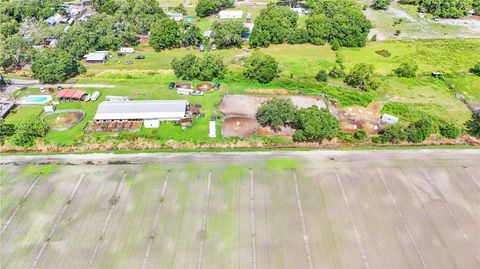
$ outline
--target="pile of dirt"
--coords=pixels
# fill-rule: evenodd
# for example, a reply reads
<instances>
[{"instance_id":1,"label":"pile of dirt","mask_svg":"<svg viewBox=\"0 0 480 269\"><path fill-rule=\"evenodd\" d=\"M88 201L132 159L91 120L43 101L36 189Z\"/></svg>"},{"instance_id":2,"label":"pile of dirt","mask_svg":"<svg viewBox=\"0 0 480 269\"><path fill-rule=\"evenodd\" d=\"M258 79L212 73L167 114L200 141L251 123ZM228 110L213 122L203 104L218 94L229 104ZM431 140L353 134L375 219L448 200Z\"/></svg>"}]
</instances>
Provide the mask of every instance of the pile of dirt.
<instances>
[{"instance_id":1,"label":"pile of dirt","mask_svg":"<svg viewBox=\"0 0 480 269\"><path fill-rule=\"evenodd\" d=\"M372 102L368 107L354 106L349 107L342 109L331 108L331 112L340 120L340 127L343 131L353 133L361 129L365 130L369 134L377 134L383 129L383 125L379 121L381 114L380 112L383 107L383 104L378 102Z\"/></svg>"}]
</instances>

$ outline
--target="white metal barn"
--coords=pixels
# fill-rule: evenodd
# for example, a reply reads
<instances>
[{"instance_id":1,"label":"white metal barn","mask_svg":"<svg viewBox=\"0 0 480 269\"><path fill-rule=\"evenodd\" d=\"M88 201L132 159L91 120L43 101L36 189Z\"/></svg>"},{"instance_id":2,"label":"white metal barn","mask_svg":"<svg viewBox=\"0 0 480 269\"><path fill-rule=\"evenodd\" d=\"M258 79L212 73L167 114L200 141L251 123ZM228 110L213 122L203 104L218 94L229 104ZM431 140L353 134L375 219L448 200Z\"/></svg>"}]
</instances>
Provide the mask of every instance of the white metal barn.
<instances>
[{"instance_id":1,"label":"white metal barn","mask_svg":"<svg viewBox=\"0 0 480 269\"><path fill-rule=\"evenodd\" d=\"M186 113L188 102L187 100L140 100L138 101L106 101L99 104L94 120L97 121L116 121L139 120L144 121L144 126L147 128L158 128L161 121L177 121L186 117Z\"/></svg>"},{"instance_id":2,"label":"white metal barn","mask_svg":"<svg viewBox=\"0 0 480 269\"><path fill-rule=\"evenodd\" d=\"M218 13L219 19L242 19L243 17L243 11L239 10L223 10Z\"/></svg>"}]
</instances>

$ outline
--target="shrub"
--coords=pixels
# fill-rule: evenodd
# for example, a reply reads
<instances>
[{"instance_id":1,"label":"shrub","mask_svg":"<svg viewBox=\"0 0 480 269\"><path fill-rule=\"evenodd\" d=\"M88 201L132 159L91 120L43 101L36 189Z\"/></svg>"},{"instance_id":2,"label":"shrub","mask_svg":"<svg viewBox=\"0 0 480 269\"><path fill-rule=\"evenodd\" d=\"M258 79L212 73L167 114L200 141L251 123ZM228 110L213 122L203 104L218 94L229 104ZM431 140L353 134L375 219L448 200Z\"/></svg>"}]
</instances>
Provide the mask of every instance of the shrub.
<instances>
[{"instance_id":1,"label":"shrub","mask_svg":"<svg viewBox=\"0 0 480 269\"><path fill-rule=\"evenodd\" d=\"M418 143L422 142L428 138L433 132L434 134L435 129L431 120L425 119L421 119L409 125L406 130L407 136L407 138L409 142Z\"/></svg>"},{"instance_id":2,"label":"shrub","mask_svg":"<svg viewBox=\"0 0 480 269\"><path fill-rule=\"evenodd\" d=\"M12 143L17 146L24 147L32 147L35 143L35 139L40 137L44 137L48 131L48 127L43 121L37 120L32 120L32 121L18 125L16 129L15 133L11 138Z\"/></svg>"},{"instance_id":3,"label":"shrub","mask_svg":"<svg viewBox=\"0 0 480 269\"><path fill-rule=\"evenodd\" d=\"M416 63L412 62L404 62L397 68L392 71L399 77L410 77L408 78L416 77L416 73L418 69L418 65Z\"/></svg>"},{"instance_id":4,"label":"shrub","mask_svg":"<svg viewBox=\"0 0 480 269\"><path fill-rule=\"evenodd\" d=\"M384 49L382 50L375 51L375 53L383 57L387 57L386 58L391 56L391 53L387 50Z\"/></svg>"},{"instance_id":5,"label":"shrub","mask_svg":"<svg viewBox=\"0 0 480 269\"><path fill-rule=\"evenodd\" d=\"M327 82L328 79L328 75L326 71L322 69L320 70L319 70L315 77L316 80L320 82Z\"/></svg>"},{"instance_id":6,"label":"shrub","mask_svg":"<svg viewBox=\"0 0 480 269\"><path fill-rule=\"evenodd\" d=\"M364 130L359 130L354 134L354 138L361 141L365 140L367 137L366 131Z\"/></svg>"},{"instance_id":7,"label":"shrub","mask_svg":"<svg viewBox=\"0 0 480 269\"><path fill-rule=\"evenodd\" d=\"M391 0L373 0L372 7L373 9L380 10L384 10L388 9L388 8L390 4Z\"/></svg>"},{"instance_id":8,"label":"shrub","mask_svg":"<svg viewBox=\"0 0 480 269\"><path fill-rule=\"evenodd\" d=\"M448 124L440 127L440 134L446 138L452 139L456 139L460 134L461 133L461 129L456 126L452 124Z\"/></svg>"},{"instance_id":9,"label":"shrub","mask_svg":"<svg viewBox=\"0 0 480 269\"><path fill-rule=\"evenodd\" d=\"M382 141L387 142L394 143L392 144L397 144L407 139L407 135L405 131L405 128L400 124L392 124L394 125L389 125L384 128L382 132Z\"/></svg>"},{"instance_id":10,"label":"shrub","mask_svg":"<svg viewBox=\"0 0 480 269\"><path fill-rule=\"evenodd\" d=\"M329 72L329 76L333 78L341 78L345 76L345 73L342 68L337 65Z\"/></svg>"},{"instance_id":11,"label":"shrub","mask_svg":"<svg viewBox=\"0 0 480 269\"><path fill-rule=\"evenodd\" d=\"M295 135L295 139L304 138L300 141L318 141L320 142L325 139L329 140L335 137L340 131L338 119L333 116L327 109L319 109L316 105L308 108L303 108L298 111L298 129L303 132Z\"/></svg>"},{"instance_id":12,"label":"shrub","mask_svg":"<svg viewBox=\"0 0 480 269\"><path fill-rule=\"evenodd\" d=\"M367 64L361 63L355 65L348 75L346 76L345 81L347 84L358 89L366 90L371 89L375 89L379 86L373 78L375 67L371 64Z\"/></svg>"},{"instance_id":13,"label":"shrub","mask_svg":"<svg viewBox=\"0 0 480 269\"><path fill-rule=\"evenodd\" d=\"M475 66L470 69L470 72L477 76L480 76L480 62L478 62Z\"/></svg>"},{"instance_id":14,"label":"shrub","mask_svg":"<svg viewBox=\"0 0 480 269\"><path fill-rule=\"evenodd\" d=\"M472 114L472 118L465 123L465 126L467 129L468 134L475 137L480 138L480 113L477 112Z\"/></svg>"}]
</instances>

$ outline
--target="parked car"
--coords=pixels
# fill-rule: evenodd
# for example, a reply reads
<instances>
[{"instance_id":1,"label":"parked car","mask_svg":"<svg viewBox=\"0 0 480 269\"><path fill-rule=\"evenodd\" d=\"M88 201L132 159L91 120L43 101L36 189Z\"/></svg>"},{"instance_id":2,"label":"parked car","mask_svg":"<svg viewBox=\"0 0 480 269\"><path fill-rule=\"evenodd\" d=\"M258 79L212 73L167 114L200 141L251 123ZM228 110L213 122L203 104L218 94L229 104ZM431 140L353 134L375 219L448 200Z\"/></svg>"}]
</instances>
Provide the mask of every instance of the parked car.
<instances>
[{"instance_id":1,"label":"parked car","mask_svg":"<svg viewBox=\"0 0 480 269\"><path fill-rule=\"evenodd\" d=\"M43 87L41 87L40 90L41 93L44 93L45 92L45 88Z\"/></svg>"},{"instance_id":2,"label":"parked car","mask_svg":"<svg viewBox=\"0 0 480 269\"><path fill-rule=\"evenodd\" d=\"M212 88L215 90L219 90L220 86L220 83L215 83L217 84L214 84Z\"/></svg>"},{"instance_id":3,"label":"parked car","mask_svg":"<svg viewBox=\"0 0 480 269\"><path fill-rule=\"evenodd\" d=\"M145 58L145 56L143 55L139 55L135 57L135 59L140 60L146 59Z\"/></svg>"},{"instance_id":4,"label":"parked car","mask_svg":"<svg viewBox=\"0 0 480 269\"><path fill-rule=\"evenodd\" d=\"M124 65L130 65L134 63L132 61L128 61L124 63L126 64Z\"/></svg>"},{"instance_id":5,"label":"parked car","mask_svg":"<svg viewBox=\"0 0 480 269\"><path fill-rule=\"evenodd\" d=\"M126 54L122 52L118 52L117 54L119 57L123 57L127 55Z\"/></svg>"},{"instance_id":6,"label":"parked car","mask_svg":"<svg viewBox=\"0 0 480 269\"><path fill-rule=\"evenodd\" d=\"M91 95L89 94L87 95L86 95L83 101L87 101L86 102L90 101L91 97Z\"/></svg>"},{"instance_id":7,"label":"parked car","mask_svg":"<svg viewBox=\"0 0 480 269\"><path fill-rule=\"evenodd\" d=\"M59 91L64 89L63 88L62 86L58 86L57 88Z\"/></svg>"},{"instance_id":8,"label":"parked car","mask_svg":"<svg viewBox=\"0 0 480 269\"><path fill-rule=\"evenodd\" d=\"M170 82L169 87L169 89L173 89L175 87L175 83L174 82Z\"/></svg>"},{"instance_id":9,"label":"parked car","mask_svg":"<svg viewBox=\"0 0 480 269\"><path fill-rule=\"evenodd\" d=\"M52 94L53 92L54 94L54 89L50 87L49 89L48 87L48 92Z\"/></svg>"}]
</instances>

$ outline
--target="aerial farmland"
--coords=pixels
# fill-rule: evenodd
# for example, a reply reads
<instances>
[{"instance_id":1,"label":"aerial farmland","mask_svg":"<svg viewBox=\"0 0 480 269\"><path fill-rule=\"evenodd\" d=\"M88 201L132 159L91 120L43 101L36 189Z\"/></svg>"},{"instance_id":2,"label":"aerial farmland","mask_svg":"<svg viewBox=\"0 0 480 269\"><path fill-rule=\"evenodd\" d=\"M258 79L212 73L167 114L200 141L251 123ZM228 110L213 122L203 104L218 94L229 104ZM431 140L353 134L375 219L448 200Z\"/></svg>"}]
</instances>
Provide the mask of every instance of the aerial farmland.
<instances>
[{"instance_id":1,"label":"aerial farmland","mask_svg":"<svg viewBox=\"0 0 480 269\"><path fill-rule=\"evenodd\" d=\"M478 246L480 213L480 166L478 150L428 150L414 151L400 151L233 153L153 154L107 155L103 154L41 157L29 156L6 156L1 159L0 186L1 208L1 268L308 268L480 268L480 250Z\"/></svg>"}]
</instances>

